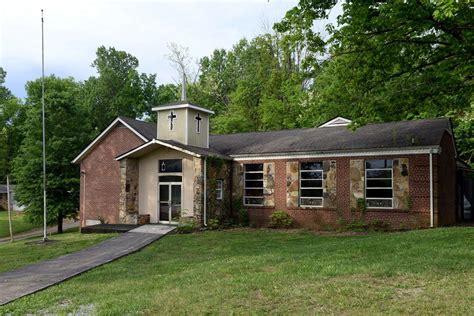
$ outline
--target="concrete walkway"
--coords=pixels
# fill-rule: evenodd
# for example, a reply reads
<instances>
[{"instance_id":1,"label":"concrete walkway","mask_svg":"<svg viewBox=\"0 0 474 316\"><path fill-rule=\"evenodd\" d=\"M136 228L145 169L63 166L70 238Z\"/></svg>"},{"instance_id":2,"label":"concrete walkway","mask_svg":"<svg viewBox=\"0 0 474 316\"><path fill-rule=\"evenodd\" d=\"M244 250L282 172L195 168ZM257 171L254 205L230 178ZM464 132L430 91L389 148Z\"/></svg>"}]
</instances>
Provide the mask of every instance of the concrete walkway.
<instances>
[{"instance_id":1,"label":"concrete walkway","mask_svg":"<svg viewBox=\"0 0 474 316\"><path fill-rule=\"evenodd\" d=\"M45 261L33 264L17 270L3 273L0 274L0 305L6 304L16 299L26 295L31 294L68 279L81 273L139 250L170 232L174 230L176 226L160 225L145 225L140 227L81 251Z\"/></svg>"},{"instance_id":2,"label":"concrete walkway","mask_svg":"<svg viewBox=\"0 0 474 316\"><path fill-rule=\"evenodd\" d=\"M44 230L43 232L43 228L36 228L31 230L20 233L14 235L14 241L22 240L30 238L43 236ZM65 220L63 223L63 231L74 228L79 228L79 221ZM47 234L48 236L53 233L57 233L57 226L49 226L51 227L47 227ZM4 237L0 238L0 244L2 243L11 242L10 237Z\"/></svg>"}]
</instances>

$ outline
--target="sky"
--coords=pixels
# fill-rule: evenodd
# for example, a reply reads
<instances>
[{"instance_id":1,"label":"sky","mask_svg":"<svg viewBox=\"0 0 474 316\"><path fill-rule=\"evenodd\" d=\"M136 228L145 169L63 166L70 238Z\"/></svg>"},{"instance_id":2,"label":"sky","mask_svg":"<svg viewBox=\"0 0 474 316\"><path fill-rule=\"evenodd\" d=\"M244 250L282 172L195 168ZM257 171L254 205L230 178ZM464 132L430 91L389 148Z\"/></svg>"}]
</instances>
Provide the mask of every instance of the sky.
<instances>
[{"instance_id":1,"label":"sky","mask_svg":"<svg viewBox=\"0 0 474 316\"><path fill-rule=\"evenodd\" d=\"M96 48L102 45L125 51L137 57L140 63L139 72L157 73L157 83L172 83L177 76L175 71L166 56L168 49L167 45L172 42L189 48L189 53L196 59L211 54L214 49L221 48L230 49L241 37L252 38L264 31L265 27L279 21L287 11L297 4L297 0L283 0L197 1L185 0L171 1L149 0L92 0L0 0L0 66L7 70L6 85L17 97L25 97L25 82L41 77L41 9L44 9L45 53L45 75L54 74L61 77L73 77L77 80L85 80L96 72L90 65L95 57Z\"/></svg>"}]
</instances>

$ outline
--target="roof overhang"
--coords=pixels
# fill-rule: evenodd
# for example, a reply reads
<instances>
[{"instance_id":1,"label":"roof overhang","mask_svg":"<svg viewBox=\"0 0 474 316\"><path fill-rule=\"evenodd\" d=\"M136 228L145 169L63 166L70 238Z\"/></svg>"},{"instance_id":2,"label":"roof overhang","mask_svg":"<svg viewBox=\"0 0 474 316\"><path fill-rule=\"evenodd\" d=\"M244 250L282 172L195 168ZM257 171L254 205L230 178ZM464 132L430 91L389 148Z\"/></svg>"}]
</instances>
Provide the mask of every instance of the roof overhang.
<instances>
[{"instance_id":1,"label":"roof overhang","mask_svg":"<svg viewBox=\"0 0 474 316\"><path fill-rule=\"evenodd\" d=\"M214 111L197 106L192 104L186 103L184 104L173 105L157 106L152 108L153 111L172 110L176 109L189 108L193 109L210 114L214 114Z\"/></svg>"},{"instance_id":2,"label":"roof overhang","mask_svg":"<svg viewBox=\"0 0 474 316\"><path fill-rule=\"evenodd\" d=\"M149 141L149 140L132 127L119 117L118 117L103 131L77 156L73 159L72 163L77 163L90 152L100 140L110 132L110 130L118 124L121 123L141 139L146 142Z\"/></svg>"},{"instance_id":3,"label":"roof overhang","mask_svg":"<svg viewBox=\"0 0 474 316\"><path fill-rule=\"evenodd\" d=\"M361 150L341 151L331 151L309 152L295 152L279 153L257 154L252 154L230 155L233 159L238 161L255 160L268 160L291 159L318 158L347 157L370 156L393 155L406 155L427 154L431 153L436 154L441 154L441 147L437 146L431 147L421 147L399 148L390 148Z\"/></svg>"},{"instance_id":4,"label":"roof overhang","mask_svg":"<svg viewBox=\"0 0 474 316\"><path fill-rule=\"evenodd\" d=\"M117 158L114 159L118 161L128 157L135 158L141 156L150 152L160 147L164 147L179 151L192 156L200 158L202 157L201 155L185 149L156 139L154 139L133 149L116 157Z\"/></svg>"}]
</instances>

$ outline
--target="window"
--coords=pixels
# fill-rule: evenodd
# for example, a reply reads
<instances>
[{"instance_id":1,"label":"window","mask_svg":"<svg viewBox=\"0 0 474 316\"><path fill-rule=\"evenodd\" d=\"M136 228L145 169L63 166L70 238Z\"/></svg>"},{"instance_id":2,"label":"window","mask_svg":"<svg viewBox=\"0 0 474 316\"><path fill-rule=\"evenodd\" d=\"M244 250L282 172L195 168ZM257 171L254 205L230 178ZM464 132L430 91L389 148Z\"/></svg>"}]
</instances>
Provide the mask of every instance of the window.
<instances>
[{"instance_id":1,"label":"window","mask_svg":"<svg viewBox=\"0 0 474 316\"><path fill-rule=\"evenodd\" d=\"M217 180L216 183L216 197L218 200L222 200L223 198L223 180Z\"/></svg>"},{"instance_id":2,"label":"window","mask_svg":"<svg viewBox=\"0 0 474 316\"><path fill-rule=\"evenodd\" d=\"M162 173L178 173L182 172L182 160L176 159L170 159L166 160L159 160L159 172Z\"/></svg>"},{"instance_id":3,"label":"window","mask_svg":"<svg viewBox=\"0 0 474 316\"><path fill-rule=\"evenodd\" d=\"M245 164L244 181L244 205L251 206L263 206L263 164Z\"/></svg>"},{"instance_id":4,"label":"window","mask_svg":"<svg viewBox=\"0 0 474 316\"><path fill-rule=\"evenodd\" d=\"M300 206L321 207L323 206L323 173L322 162L305 162L300 164Z\"/></svg>"},{"instance_id":5,"label":"window","mask_svg":"<svg viewBox=\"0 0 474 316\"><path fill-rule=\"evenodd\" d=\"M392 208L393 196L393 160L369 160L365 162L366 195L366 206L369 208Z\"/></svg>"}]
</instances>

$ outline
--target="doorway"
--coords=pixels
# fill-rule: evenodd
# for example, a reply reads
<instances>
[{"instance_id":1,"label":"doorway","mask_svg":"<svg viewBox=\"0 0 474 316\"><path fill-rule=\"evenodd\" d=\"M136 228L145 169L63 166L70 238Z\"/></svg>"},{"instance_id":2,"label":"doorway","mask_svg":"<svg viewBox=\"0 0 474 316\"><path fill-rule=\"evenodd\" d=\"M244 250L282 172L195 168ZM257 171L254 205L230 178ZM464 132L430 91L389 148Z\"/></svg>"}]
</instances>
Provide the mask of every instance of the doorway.
<instances>
[{"instance_id":1,"label":"doorway","mask_svg":"<svg viewBox=\"0 0 474 316\"><path fill-rule=\"evenodd\" d=\"M177 224L178 220L181 215L182 195L182 183L174 183L159 183L159 222L162 223L173 224Z\"/></svg>"}]
</instances>

